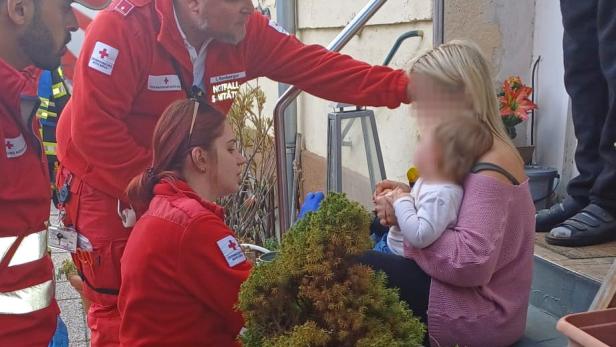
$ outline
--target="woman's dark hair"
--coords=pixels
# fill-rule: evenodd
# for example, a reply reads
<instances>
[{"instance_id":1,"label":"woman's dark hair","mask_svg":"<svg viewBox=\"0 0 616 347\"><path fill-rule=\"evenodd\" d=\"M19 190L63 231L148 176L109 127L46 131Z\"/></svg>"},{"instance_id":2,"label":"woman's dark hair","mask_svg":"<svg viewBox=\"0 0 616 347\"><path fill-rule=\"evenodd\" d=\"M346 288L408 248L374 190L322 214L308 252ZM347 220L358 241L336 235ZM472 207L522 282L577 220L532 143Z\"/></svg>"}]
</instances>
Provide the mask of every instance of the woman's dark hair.
<instances>
[{"instance_id":1,"label":"woman's dark hair","mask_svg":"<svg viewBox=\"0 0 616 347\"><path fill-rule=\"evenodd\" d=\"M147 208L153 196L153 188L160 181L166 178L171 179L182 178L181 171L185 160L191 149L195 147L200 147L207 151L211 149L215 140L221 136L224 128L225 116L204 102L199 104L191 134L191 129L196 100L180 100L172 103L162 114L155 127L152 140L152 153L153 159L151 167L141 174L132 179L127 188L127 195L131 204L138 212L143 213Z\"/></svg>"}]
</instances>

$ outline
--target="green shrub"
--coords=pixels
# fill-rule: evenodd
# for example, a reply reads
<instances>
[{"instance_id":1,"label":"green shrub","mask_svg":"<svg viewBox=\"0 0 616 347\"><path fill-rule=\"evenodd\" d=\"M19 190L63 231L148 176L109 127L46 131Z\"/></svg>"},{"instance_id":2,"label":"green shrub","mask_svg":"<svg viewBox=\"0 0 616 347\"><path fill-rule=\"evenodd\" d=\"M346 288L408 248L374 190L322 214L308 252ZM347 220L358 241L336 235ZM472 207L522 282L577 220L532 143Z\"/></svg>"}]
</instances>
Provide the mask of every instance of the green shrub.
<instances>
[{"instance_id":1,"label":"green shrub","mask_svg":"<svg viewBox=\"0 0 616 347\"><path fill-rule=\"evenodd\" d=\"M385 288L385 274L375 272L368 267L357 263L355 257L370 249L371 243L368 234L370 219L368 213L357 203L351 202L342 194L331 194L325 199L317 212L308 214L292 228L283 240L280 253L274 261L255 268L249 279L242 285L238 306L245 316L247 332L242 338L244 345L250 347L273 346L420 346L425 329L423 324L413 316L406 303L400 301L396 290Z\"/></svg>"}]
</instances>

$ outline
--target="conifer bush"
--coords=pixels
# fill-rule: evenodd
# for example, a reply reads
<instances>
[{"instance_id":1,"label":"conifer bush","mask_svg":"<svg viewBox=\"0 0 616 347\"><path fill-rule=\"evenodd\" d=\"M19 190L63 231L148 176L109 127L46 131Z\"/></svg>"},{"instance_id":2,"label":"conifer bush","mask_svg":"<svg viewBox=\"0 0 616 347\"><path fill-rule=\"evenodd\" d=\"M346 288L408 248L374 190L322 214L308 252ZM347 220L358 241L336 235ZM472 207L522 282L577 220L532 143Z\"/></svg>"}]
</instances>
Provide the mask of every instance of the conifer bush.
<instances>
[{"instance_id":1,"label":"conifer bush","mask_svg":"<svg viewBox=\"0 0 616 347\"><path fill-rule=\"evenodd\" d=\"M356 257L372 247L368 234L370 219L365 209L357 203L349 201L344 194L331 193L323 202L319 210L306 216L294 226L284 238L278 257L272 262L256 267L247 281L242 285L238 306L245 316L247 332L242 337L244 345L249 347L316 346L350 346L371 347L420 346L425 329L422 323L413 316L406 303L400 301L396 290L387 288L385 275L357 262Z\"/></svg>"}]
</instances>

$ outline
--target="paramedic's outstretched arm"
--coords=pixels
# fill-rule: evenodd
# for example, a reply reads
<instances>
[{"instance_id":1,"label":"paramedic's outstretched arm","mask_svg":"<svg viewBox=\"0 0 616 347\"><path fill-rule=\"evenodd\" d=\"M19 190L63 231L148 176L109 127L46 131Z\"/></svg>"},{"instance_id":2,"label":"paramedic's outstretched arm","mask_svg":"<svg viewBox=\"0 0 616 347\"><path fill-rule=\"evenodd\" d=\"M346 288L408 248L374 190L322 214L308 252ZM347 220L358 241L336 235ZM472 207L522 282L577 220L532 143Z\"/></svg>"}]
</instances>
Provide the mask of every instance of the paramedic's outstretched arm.
<instances>
[{"instance_id":1,"label":"paramedic's outstretched arm","mask_svg":"<svg viewBox=\"0 0 616 347\"><path fill-rule=\"evenodd\" d=\"M305 45L294 36L284 33L265 17L256 13L250 19L247 37L247 50L245 54L247 58L248 72L251 78L265 76L275 80L294 85L316 96L335 101L368 106L384 106L394 108L411 101L409 95L409 78L404 71L381 66L374 66L355 60L349 56L329 51L319 45Z\"/></svg>"}]
</instances>

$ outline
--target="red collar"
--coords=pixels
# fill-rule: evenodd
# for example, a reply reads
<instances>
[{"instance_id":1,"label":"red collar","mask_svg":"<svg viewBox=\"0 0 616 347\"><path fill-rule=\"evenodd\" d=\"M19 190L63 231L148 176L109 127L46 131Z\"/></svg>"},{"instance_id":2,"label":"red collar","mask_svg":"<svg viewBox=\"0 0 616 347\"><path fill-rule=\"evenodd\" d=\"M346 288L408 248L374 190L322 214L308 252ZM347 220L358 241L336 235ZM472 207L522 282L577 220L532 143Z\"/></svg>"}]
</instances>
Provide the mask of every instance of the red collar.
<instances>
[{"instance_id":1,"label":"red collar","mask_svg":"<svg viewBox=\"0 0 616 347\"><path fill-rule=\"evenodd\" d=\"M159 195L171 197L185 197L196 200L204 207L216 215L224 221L225 213L224 208L217 204L212 202L201 199L185 181L178 179L165 178L154 186L154 195Z\"/></svg>"},{"instance_id":2,"label":"red collar","mask_svg":"<svg viewBox=\"0 0 616 347\"><path fill-rule=\"evenodd\" d=\"M158 41L173 58L188 71L192 71L193 69L188 52L184 44L184 42L178 28L175 18L173 5L173 1L169 0L157 0L155 3L156 14L158 15L160 22L160 29L157 38Z\"/></svg>"},{"instance_id":3,"label":"red collar","mask_svg":"<svg viewBox=\"0 0 616 347\"><path fill-rule=\"evenodd\" d=\"M0 83L2 86L2 91L0 94L0 102L5 105L9 105L12 107L18 107L20 104L20 96L23 95L36 96L36 85L41 71L33 67L28 67L23 71L19 71L0 58Z\"/></svg>"},{"instance_id":4,"label":"red collar","mask_svg":"<svg viewBox=\"0 0 616 347\"><path fill-rule=\"evenodd\" d=\"M38 78L40 75L40 70L32 66L27 68L22 71L18 71L2 59L0 59L0 83L2 91L0 94L0 103L11 113L19 113L20 104L22 95L36 96Z\"/></svg>"}]
</instances>

